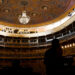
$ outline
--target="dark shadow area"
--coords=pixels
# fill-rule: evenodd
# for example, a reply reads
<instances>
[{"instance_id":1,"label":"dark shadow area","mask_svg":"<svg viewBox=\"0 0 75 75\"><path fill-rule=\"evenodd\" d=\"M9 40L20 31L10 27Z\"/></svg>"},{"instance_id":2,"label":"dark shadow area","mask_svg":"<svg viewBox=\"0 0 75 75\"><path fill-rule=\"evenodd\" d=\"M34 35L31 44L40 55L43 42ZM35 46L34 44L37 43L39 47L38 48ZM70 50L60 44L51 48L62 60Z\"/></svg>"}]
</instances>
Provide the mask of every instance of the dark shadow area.
<instances>
[{"instance_id":1,"label":"dark shadow area","mask_svg":"<svg viewBox=\"0 0 75 75\"><path fill-rule=\"evenodd\" d=\"M44 63L46 67L46 74L48 75L53 74L57 73L55 74L62 73L66 73L64 72L68 73L72 73L73 72L74 74L75 70L75 66L72 66L73 61L73 57L69 56L66 57L62 56L62 52L63 54L62 49L61 47L58 39L54 39L52 42L52 48L50 48L50 49L46 51L44 58Z\"/></svg>"},{"instance_id":2,"label":"dark shadow area","mask_svg":"<svg viewBox=\"0 0 75 75\"><path fill-rule=\"evenodd\" d=\"M33 72L33 69L30 67L24 67L24 68L20 66L20 61L18 60L14 60L13 63L12 67L6 67L0 70L0 73L5 74L12 74L10 73L14 74L17 73L15 74L20 74L21 73L23 75L41 75L38 73Z\"/></svg>"}]
</instances>

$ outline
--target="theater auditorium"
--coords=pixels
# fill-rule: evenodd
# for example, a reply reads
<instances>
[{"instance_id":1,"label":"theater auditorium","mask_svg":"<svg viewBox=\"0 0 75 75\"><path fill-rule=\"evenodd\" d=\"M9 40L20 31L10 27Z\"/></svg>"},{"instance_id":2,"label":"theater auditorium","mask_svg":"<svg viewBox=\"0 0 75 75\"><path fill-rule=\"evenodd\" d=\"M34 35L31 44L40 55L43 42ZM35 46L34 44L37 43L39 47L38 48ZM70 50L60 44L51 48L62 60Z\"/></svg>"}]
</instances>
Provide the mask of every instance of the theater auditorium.
<instances>
[{"instance_id":1,"label":"theater auditorium","mask_svg":"<svg viewBox=\"0 0 75 75\"><path fill-rule=\"evenodd\" d=\"M44 62L44 56L46 51L50 48L51 48L52 44L51 43L53 39L59 39L61 47L63 51L63 57L64 57L70 60L67 61L70 62L71 57L73 60L72 66L74 67L75 65L75 0L0 0L0 72L8 72L9 74L8 70L12 69L12 73L19 72L21 71L22 73L24 72L29 74L26 75L33 73L33 75L46 75L46 70ZM64 63L64 66L68 66L68 63ZM70 67L68 71L71 69ZM15 68L15 72L14 70Z\"/></svg>"}]
</instances>

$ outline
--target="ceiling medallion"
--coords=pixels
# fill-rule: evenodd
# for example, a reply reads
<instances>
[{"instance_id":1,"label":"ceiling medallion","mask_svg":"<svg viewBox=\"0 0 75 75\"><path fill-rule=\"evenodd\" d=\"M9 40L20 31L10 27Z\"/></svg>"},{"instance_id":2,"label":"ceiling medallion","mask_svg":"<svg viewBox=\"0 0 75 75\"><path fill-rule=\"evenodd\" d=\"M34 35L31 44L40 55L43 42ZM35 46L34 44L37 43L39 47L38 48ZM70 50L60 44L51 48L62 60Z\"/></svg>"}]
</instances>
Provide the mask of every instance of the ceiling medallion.
<instances>
[{"instance_id":1,"label":"ceiling medallion","mask_svg":"<svg viewBox=\"0 0 75 75\"><path fill-rule=\"evenodd\" d=\"M26 13L26 11L24 11L23 10L22 15L19 15L19 19L18 17L20 23L22 24L26 24L29 23L30 19L30 18Z\"/></svg>"}]
</instances>

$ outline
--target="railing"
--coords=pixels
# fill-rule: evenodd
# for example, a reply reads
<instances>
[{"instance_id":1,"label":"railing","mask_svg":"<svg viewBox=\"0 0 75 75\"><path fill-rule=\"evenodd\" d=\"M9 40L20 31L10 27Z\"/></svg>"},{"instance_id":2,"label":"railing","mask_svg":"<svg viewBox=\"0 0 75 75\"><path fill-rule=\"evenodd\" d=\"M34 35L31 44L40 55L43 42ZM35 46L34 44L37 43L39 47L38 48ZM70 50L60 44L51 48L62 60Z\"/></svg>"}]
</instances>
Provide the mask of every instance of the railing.
<instances>
[{"instance_id":1,"label":"railing","mask_svg":"<svg viewBox=\"0 0 75 75\"><path fill-rule=\"evenodd\" d=\"M16 38L16 39L12 37L0 37L0 46L2 46L2 47L28 47L29 46L29 47L41 47L41 46L47 46L50 45L50 43L54 38L60 39L60 42L61 40L65 40L66 38L68 39L68 37L72 36L72 37L75 37L75 25L74 24L75 24L75 22L67 27L66 27L66 31L64 32L64 29L56 33L50 35L44 36L43 37L36 37L36 38ZM72 27L70 28L70 26ZM69 28L68 30L67 28ZM72 28L72 29L71 29Z\"/></svg>"}]
</instances>

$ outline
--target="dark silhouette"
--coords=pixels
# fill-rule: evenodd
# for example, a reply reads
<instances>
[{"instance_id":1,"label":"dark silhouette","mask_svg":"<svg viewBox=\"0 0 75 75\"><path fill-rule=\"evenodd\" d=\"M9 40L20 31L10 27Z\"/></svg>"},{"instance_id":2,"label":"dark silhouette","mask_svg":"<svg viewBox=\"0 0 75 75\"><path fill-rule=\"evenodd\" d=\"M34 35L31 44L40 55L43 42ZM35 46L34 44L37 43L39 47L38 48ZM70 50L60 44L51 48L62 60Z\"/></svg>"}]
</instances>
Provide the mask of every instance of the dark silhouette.
<instances>
[{"instance_id":1,"label":"dark silhouette","mask_svg":"<svg viewBox=\"0 0 75 75\"><path fill-rule=\"evenodd\" d=\"M59 43L59 40L58 39L54 39L52 42L52 48L50 48L47 52L46 50L45 56L44 63L46 66L46 71L47 75L51 75L49 74L54 73L56 72L56 74L59 70L61 73L62 70L60 69L62 69L64 64L63 63L62 51L61 47Z\"/></svg>"}]
</instances>

